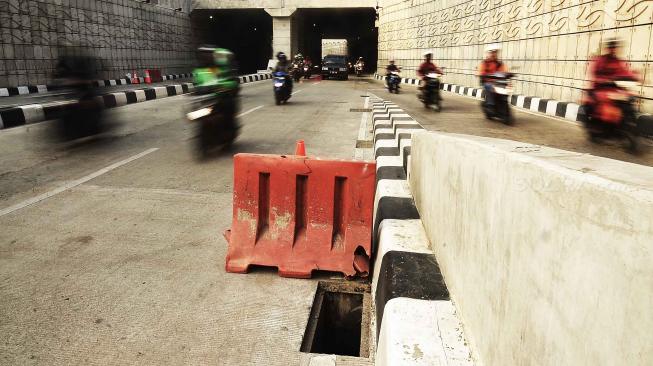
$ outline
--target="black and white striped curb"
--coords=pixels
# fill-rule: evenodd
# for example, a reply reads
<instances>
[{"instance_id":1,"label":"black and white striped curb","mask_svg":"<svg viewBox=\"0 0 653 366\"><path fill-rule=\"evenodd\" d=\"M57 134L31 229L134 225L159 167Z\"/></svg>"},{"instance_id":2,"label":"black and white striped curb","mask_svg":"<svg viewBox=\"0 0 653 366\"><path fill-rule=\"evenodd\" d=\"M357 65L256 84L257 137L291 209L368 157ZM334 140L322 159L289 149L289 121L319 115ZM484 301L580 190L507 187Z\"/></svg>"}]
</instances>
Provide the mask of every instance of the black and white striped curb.
<instances>
[{"instance_id":1,"label":"black and white striped curb","mask_svg":"<svg viewBox=\"0 0 653 366\"><path fill-rule=\"evenodd\" d=\"M45 85L31 85L29 86L21 86L0 88L0 97L44 93L51 91L56 90L57 86ZM125 85L138 84L132 82L132 80L128 78L97 80L93 82L93 86L99 87L103 87ZM182 74L162 75L162 81L189 78L193 76L191 72ZM139 84L145 84L144 77L139 77Z\"/></svg>"},{"instance_id":2,"label":"black and white striped curb","mask_svg":"<svg viewBox=\"0 0 653 366\"><path fill-rule=\"evenodd\" d=\"M245 83L258 81L271 79L271 77L272 77L270 73L256 73L258 74L254 74L242 76L239 77L239 81L242 83Z\"/></svg>"},{"instance_id":3,"label":"black and white striped curb","mask_svg":"<svg viewBox=\"0 0 653 366\"><path fill-rule=\"evenodd\" d=\"M27 124L39 122L46 120L58 118L67 106L76 102L72 101L65 101L63 102L54 102L43 104L32 104L2 109L0 109L0 129L15 127ZM110 108L183 94L193 91L194 87L192 83L182 83L182 84L159 86L148 88L109 93L96 97L100 104L105 108ZM269 79L269 75L261 74L247 75L239 77L240 83L248 83L262 80Z\"/></svg>"},{"instance_id":4,"label":"black and white striped curb","mask_svg":"<svg viewBox=\"0 0 653 366\"><path fill-rule=\"evenodd\" d=\"M580 122L584 112L583 107L575 103L569 102L565 102L549 99L530 96L516 95L511 95L510 103L514 106L520 108L533 112L553 117L557 117L576 122ZM442 83L440 89L457 94L478 99L484 99L486 93L483 89L452 84ZM653 116L649 114L642 114L638 116L638 120L647 125L653 125ZM416 86L420 83L418 79L402 78L402 83ZM385 76L375 74L376 80L385 80Z\"/></svg>"},{"instance_id":5,"label":"black and white striped curb","mask_svg":"<svg viewBox=\"0 0 653 366\"><path fill-rule=\"evenodd\" d=\"M419 217L407 180L409 175L411 139L413 133L423 130L422 126L394 104L379 100L372 102L372 114L374 138L374 153L377 163L377 185L374 214L375 252L372 292L375 306L377 345L375 366L396 365L432 365L443 364L472 365L469 350L465 343L461 324L457 316L442 275Z\"/></svg>"}]
</instances>

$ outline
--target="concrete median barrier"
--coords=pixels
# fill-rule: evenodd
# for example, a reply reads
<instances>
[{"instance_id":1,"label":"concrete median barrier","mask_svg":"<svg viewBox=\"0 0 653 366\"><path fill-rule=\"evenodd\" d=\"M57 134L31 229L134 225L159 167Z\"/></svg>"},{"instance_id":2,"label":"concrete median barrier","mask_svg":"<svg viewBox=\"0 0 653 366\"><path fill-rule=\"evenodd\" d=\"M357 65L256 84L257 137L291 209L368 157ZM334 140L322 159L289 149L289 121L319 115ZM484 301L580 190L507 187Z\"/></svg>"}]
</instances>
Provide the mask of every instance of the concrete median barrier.
<instances>
[{"instance_id":1,"label":"concrete median barrier","mask_svg":"<svg viewBox=\"0 0 653 366\"><path fill-rule=\"evenodd\" d=\"M476 355L487 365L653 365L653 311L653 220L653 168L582 154L503 140L439 133L415 132L412 139L410 170L410 186L425 229L451 295L457 306Z\"/></svg>"}]
</instances>

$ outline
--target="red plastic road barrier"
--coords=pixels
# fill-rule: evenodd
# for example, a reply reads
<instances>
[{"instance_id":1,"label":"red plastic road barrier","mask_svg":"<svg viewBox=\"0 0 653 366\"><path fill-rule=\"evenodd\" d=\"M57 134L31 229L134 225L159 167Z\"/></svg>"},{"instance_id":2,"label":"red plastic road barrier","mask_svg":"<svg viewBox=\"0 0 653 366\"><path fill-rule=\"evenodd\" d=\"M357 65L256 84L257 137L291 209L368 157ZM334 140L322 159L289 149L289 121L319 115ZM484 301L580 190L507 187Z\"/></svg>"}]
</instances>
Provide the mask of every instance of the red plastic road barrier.
<instances>
[{"instance_id":1,"label":"red plastic road barrier","mask_svg":"<svg viewBox=\"0 0 653 366\"><path fill-rule=\"evenodd\" d=\"M224 234L229 244L225 267L228 272L246 273L250 265L277 266L281 276L289 277L310 278L313 270L339 271L348 276L368 276L371 253L371 236L376 174L376 164L372 162L314 159L303 156L286 156L250 154L235 154L234 159L233 227Z\"/></svg>"}]
</instances>

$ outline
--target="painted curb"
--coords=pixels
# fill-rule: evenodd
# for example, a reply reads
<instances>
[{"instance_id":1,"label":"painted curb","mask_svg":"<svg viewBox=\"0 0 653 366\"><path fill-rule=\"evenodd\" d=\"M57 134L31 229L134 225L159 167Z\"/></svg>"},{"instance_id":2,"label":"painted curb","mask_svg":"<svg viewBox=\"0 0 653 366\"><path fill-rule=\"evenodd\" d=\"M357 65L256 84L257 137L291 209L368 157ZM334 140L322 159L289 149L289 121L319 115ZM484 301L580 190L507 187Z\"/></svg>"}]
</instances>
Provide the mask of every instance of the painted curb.
<instances>
[{"instance_id":1,"label":"painted curb","mask_svg":"<svg viewBox=\"0 0 653 366\"><path fill-rule=\"evenodd\" d=\"M536 97L513 94L510 99L511 105L531 112L553 117L561 118L575 122L580 122L584 112L582 106L576 103L559 101L555 100ZM477 88L445 83L441 83L440 89L448 92L481 100L485 97L485 92L481 88ZM649 114L640 114L637 120L642 120L646 125L650 125L653 116ZM402 78L402 84L417 86L420 81L416 79ZM375 79L383 81L385 77L375 73Z\"/></svg>"},{"instance_id":2,"label":"painted curb","mask_svg":"<svg viewBox=\"0 0 653 366\"><path fill-rule=\"evenodd\" d=\"M395 104L380 100L372 101L372 115L374 138L374 153L377 163L377 185L374 214L374 227L375 255L372 282L372 294L375 307L377 344L375 366L406 366L448 364L474 365L465 342L462 325L457 316L443 277L419 217L408 183L411 141L412 134L423 130L422 126Z\"/></svg>"},{"instance_id":3,"label":"painted curb","mask_svg":"<svg viewBox=\"0 0 653 366\"><path fill-rule=\"evenodd\" d=\"M110 93L97 96L96 100L105 108L121 107L120 106L189 93L194 89L193 83L183 83L180 84L161 86ZM39 122L50 119L58 118L65 107L75 102L54 102L43 104L31 104L8 108L0 110L0 129L4 129ZM270 74L253 74L238 77L240 83L242 84L260 81L270 79Z\"/></svg>"}]
</instances>

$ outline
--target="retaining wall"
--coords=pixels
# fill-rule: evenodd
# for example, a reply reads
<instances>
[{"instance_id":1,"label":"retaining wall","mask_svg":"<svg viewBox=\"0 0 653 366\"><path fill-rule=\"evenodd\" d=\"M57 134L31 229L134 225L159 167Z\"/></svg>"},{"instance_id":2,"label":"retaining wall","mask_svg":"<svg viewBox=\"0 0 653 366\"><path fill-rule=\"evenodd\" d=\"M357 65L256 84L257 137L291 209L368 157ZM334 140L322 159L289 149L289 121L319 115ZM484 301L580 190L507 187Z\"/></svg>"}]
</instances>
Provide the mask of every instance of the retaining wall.
<instances>
[{"instance_id":1,"label":"retaining wall","mask_svg":"<svg viewBox=\"0 0 653 366\"><path fill-rule=\"evenodd\" d=\"M418 210L453 300L455 301L474 352L484 365L653 365L653 285L653 168L575 153L503 140L448 134L419 132L413 133L409 180Z\"/></svg>"},{"instance_id":2,"label":"retaining wall","mask_svg":"<svg viewBox=\"0 0 653 366\"><path fill-rule=\"evenodd\" d=\"M644 82L640 91L641 113L653 113L653 6L649 1L627 0L557 0L553 1L531 0L490 1L486 0L447 0L443 1L421 0L380 0L378 72L384 74L388 58L393 57L403 69L405 77L413 77L425 50L433 50L437 64L446 67L445 82L465 86L478 86L478 79L475 75L487 44L500 43L503 48L501 54L507 65L519 74L514 81L515 93L568 102L579 103L582 89L586 86L588 63L592 56L600 52L600 41L616 36L626 42L622 54L641 75Z\"/></svg>"},{"instance_id":3,"label":"retaining wall","mask_svg":"<svg viewBox=\"0 0 653 366\"><path fill-rule=\"evenodd\" d=\"M112 79L137 70L141 76L144 68L161 69L163 74L175 74L188 72L192 68L195 58L191 32L190 18L187 12L179 12L161 6L130 0L19 0L0 0L0 87L47 84L56 66L56 61L64 46L68 46L67 52L73 54L78 50L97 56L102 60L98 66L98 78ZM179 5L185 10L190 9L181 1L166 0L160 4L171 6Z\"/></svg>"}]
</instances>

